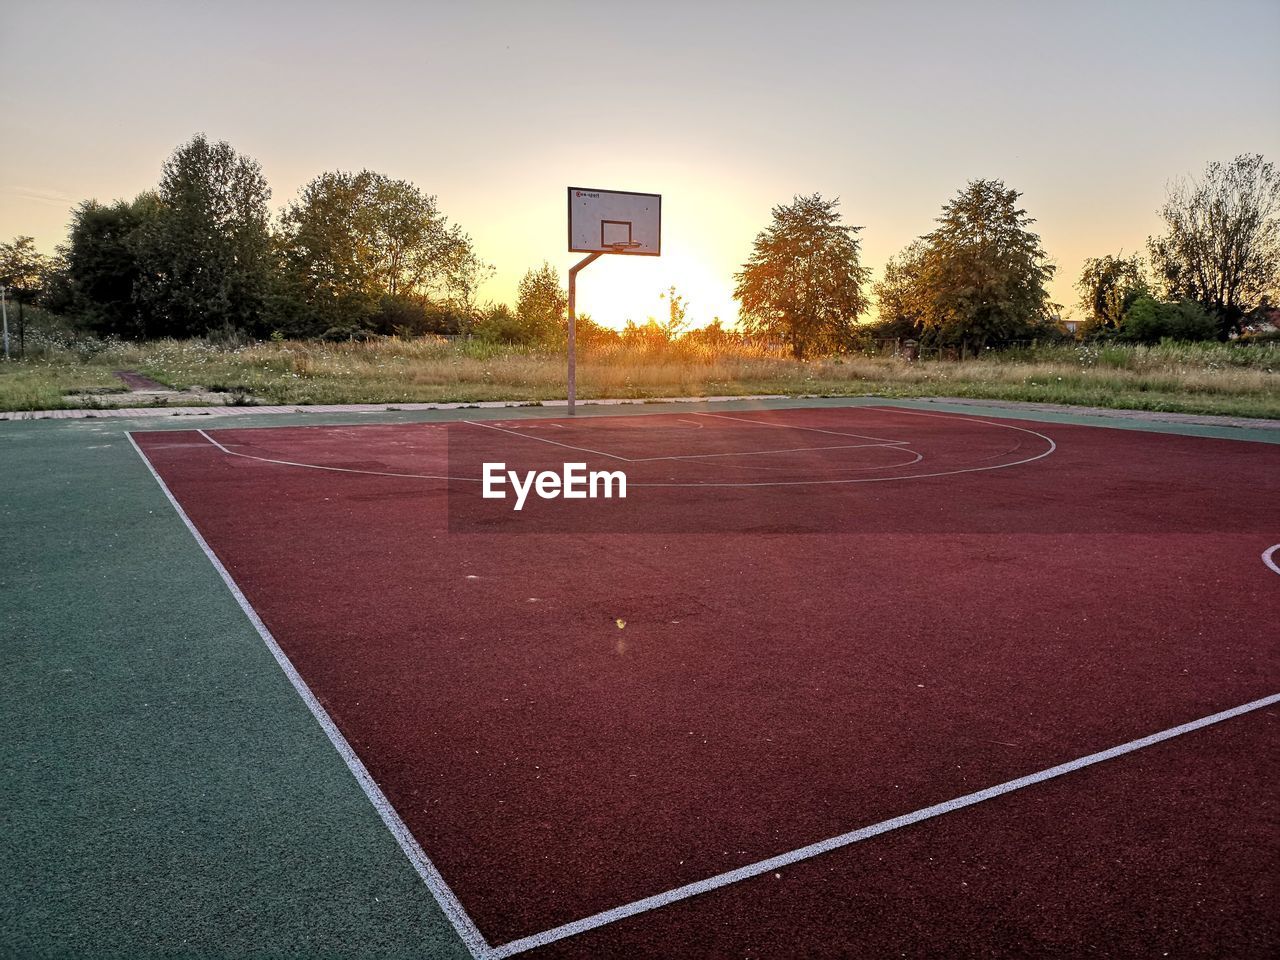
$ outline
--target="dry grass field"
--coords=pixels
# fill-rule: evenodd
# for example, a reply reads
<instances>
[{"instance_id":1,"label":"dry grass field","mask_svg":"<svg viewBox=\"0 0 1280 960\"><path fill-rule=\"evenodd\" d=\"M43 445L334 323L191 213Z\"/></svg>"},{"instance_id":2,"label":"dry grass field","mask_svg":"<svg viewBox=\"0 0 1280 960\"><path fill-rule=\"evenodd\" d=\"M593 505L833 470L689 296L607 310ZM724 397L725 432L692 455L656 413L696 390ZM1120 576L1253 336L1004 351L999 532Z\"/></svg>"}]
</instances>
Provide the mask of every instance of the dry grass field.
<instances>
[{"instance_id":1,"label":"dry grass field","mask_svg":"<svg viewBox=\"0 0 1280 960\"><path fill-rule=\"evenodd\" d=\"M1271 418L1280 417L1280 344L1166 343L1154 346L1066 343L992 352L968 361L918 360L856 354L799 362L779 352L733 344L718 347L678 341L586 346L580 350L578 381L581 398L635 398L741 394L951 396ZM349 343L278 341L226 345L200 340L169 340L138 344L77 335L50 326L27 331L25 358L0 364L0 410L55 409L94 403L92 394L124 389L113 371L134 370L181 391L198 387L226 396L230 402L308 404L503 400L531 402L564 397L565 366L562 351L464 340L391 338Z\"/></svg>"}]
</instances>

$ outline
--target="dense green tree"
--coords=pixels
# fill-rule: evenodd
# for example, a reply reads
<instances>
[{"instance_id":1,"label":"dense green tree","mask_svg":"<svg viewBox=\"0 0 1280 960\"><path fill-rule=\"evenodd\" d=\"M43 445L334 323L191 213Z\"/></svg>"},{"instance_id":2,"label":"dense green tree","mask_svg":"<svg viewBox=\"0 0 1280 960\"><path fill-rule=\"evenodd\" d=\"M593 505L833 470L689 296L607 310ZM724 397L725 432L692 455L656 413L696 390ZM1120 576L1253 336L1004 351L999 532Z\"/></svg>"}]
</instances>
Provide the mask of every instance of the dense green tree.
<instances>
[{"instance_id":1,"label":"dense green tree","mask_svg":"<svg viewBox=\"0 0 1280 960\"><path fill-rule=\"evenodd\" d=\"M540 268L528 270L518 285L517 294L516 317L528 340L534 342L556 342L565 338L567 330L567 292L561 284L558 272L545 261Z\"/></svg>"},{"instance_id":2,"label":"dense green tree","mask_svg":"<svg viewBox=\"0 0 1280 960\"><path fill-rule=\"evenodd\" d=\"M1048 333L1052 307L1045 287L1055 272L1030 225L1035 222L1016 204L1020 194L996 180L974 180L944 207L936 228L889 259L882 277L874 286L880 317L877 333L892 336L915 336L938 344L970 346L978 350L990 343Z\"/></svg>"},{"instance_id":3,"label":"dense green tree","mask_svg":"<svg viewBox=\"0 0 1280 960\"><path fill-rule=\"evenodd\" d=\"M160 335L197 336L225 328L261 333L267 324L266 309L270 299L274 268L268 206L270 191L257 161L237 153L227 142L212 143L200 134L177 149L165 164L159 189L156 215L144 221L137 233L137 250L144 277L138 288L138 300L147 306Z\"/></svg>"},{"instance_id":4,"label":"dense green tree","mask_svg":"<svg viewBox=\"0 0 1280 960\"><path fill-rule=\"evenodd\" d=\"M997 180L974 180L944 207L936 228L923 238L925 246L922 281L929 308L923 324L940 342L967 345L980 349L990 342L1022 337L1047 324L1052 306L1045 288L1055 270L1040 244L1039 236L1027 229L1035 222L1017 203L1020 194Z\"/></svg>"},{"instance_id":5,"label":"dense green tree","mask_svg":"<svg viewBox=\"0 0 1280 960\"><path fill-rule=\"evenodd\" d=\"M288 287L303 302L305 323L315 332L343 333L373 325L384 297L419 301L425 311L428 301L448 302L463 314L473 312L474 293L489 268L475 254L469 237L456 225L451 226L437 208L436 197L423 194L414 184L365 170L358 173L326 172L308 183L283 215L281 244Z\"/></svg>"},{"instance_id":6,"label":"dense green tree","mask_svg":"<svg viewBox=\"0 0 1280 960\"><path fill-rule=\"evenodd\" d=\"M917 239L897 254L887 259L882 278L874 284L873 289L877 302L879 317L877 332L886 336L919 337L922 333L932 305L928 290L924 283L927 247L924 241Z\"/></svg>"},{"instance_id":7,"label":"dense green tree","mask_svg":"<svg viewBox=\"0 0 1280 960\"><path fill-rule=\"evenodd\" d=\"M1239 156L1229 164L1209 163L1202 180L1180 181L1172 186L1160 211L1167 232L1149 240L1152 264L1167 297L1195 300L1216 316L1221 340L1240 330L1245 317L1257 308L1265 296L1274 301L1280 285L1280 173L1259 154Z\"/></svg>"},{"instance_id":8,"label":"dense green tree","mask_svg":"<svg viewBox=\"0 0 1280 960\"><path fill-rule=\"evenodd\" d=\"M748 334L784 340L798 359L814 353L847 349L857 340L856 323L869 304L863 290L870 272L860 264L860 243L855 234L862 228L844 225L837 210L839 200L826 200L818 194L795 197L792 204L774 207L770 226L756 236L750 257L736 276L735 297L740 303L741 324Z\"/></svg>"},{"instance_id":9,"label":"dense green tree","mask_svg":"<svg viewBox=\"0 0 1280 960\"><path fill-rule=\"evenodd\" d=\"M1199 303L1189 300L1169 302L1160 302L1145 294L1137 298L1123 316L1119 329L1119 339L1145 343L1156 343L1164 339L1194 341L1211 339L1216 336L1218 328L1215 318Z\"/></svg>"},{"instance_id":10,"label":"dense green tree","mask_svg":"<svg viewBox=\"0 0 1280 960\"><path fill-rule=\"evenodd\" d=\"M1076 288L1080 295L1080 306L1085 318L1084 330L1086 334L1118 329L1124 315L1138 298L1150 294L1142 258L1135 254L1129 257L1108 254L1101 257L1086 259Z\"/></svg>"},{"instance_id":11,"label":"dense green tree","mask_svg":"<svg viewBox=\"0 0 1280 960\"><path fill-rule=\"evenodd\" d=\"M0 286L3 290L3 296L10 306L17 302L16 330L20 345L22 343L25 324L25 306L36 301L43 291L49 267L49 259L36 250L33 237L28 236L18 236L10 243L0 244ZM6 350L10 346L6 339Z\"/></svg>"},{"instance_id":12,"label":"dense green tree","mask_svg":"<svg viewBox=\"0 0 1280 960\"><path fill-rule=\"evenodd\" d=\"M507 304L489 303L480 309L474 330L476 336L484 341L503 343L526 343L528 339L513 310Z\"/></svg>"},{"instance_id":13,"label":"dense green tree","mask_svg":"<svg viewBox=\"0 0 1280 960\"><path fill-rule=\"evenodd\" d=\"M53 256L45 258L39 302L52 312L63 315L73 313L75 309L75 292L70 273L68 260L69 244L57 244Z\"/></svg>"},{"instance_id":14,"label":"dense green tree","mask_svg":"<svg viewBox=\"0 0 1280 960\"><path fill-rule=\"evenodd\" d=\"M0 244L0 286L6 287L6 296L22 303L33 303L40 294L49 265L49 259L36 250L33 236L18 236L10 243Z\"/></svg>"},{"instance_id":15,"label":"dense green tree","mask_svg":"<svg viewBox=\"0 0 1280 960\"><path fill-rule=\"evenodd\" d=\"M151 311L153 299L141 296L141 289L154 281L146 273L139 256L139 236L158 214L159 202L155 194L143 194L131 202L121 200L109 205L90 200L79 205L73 212L69 238L65 253L65 267L70 291L69 306L99 332L132 338L144 338L160 334Z\"/></svg>"}]
</instances>

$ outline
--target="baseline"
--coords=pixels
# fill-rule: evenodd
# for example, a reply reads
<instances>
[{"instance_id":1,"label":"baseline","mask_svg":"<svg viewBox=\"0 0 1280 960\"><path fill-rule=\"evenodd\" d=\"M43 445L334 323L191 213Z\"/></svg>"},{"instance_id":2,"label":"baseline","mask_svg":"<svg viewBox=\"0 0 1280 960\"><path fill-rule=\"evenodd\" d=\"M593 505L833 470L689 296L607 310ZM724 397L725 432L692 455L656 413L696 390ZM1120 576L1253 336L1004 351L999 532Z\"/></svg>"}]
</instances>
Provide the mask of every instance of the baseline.
<instances>
[{"instance_id":1,"label":"baseline","mask_svg":"<svg viewBox=\"0 0 1280 960\"><path fill-rule=\"evenodd\" d=\"M776 870L876 836L980 803L1162 742L1250 712L1280 703L1280 692L1024 776L790 851L786 853L644 898L526 937L492 948L492 957L509 957L646 912Z\"/></svg>"}]
</instances>

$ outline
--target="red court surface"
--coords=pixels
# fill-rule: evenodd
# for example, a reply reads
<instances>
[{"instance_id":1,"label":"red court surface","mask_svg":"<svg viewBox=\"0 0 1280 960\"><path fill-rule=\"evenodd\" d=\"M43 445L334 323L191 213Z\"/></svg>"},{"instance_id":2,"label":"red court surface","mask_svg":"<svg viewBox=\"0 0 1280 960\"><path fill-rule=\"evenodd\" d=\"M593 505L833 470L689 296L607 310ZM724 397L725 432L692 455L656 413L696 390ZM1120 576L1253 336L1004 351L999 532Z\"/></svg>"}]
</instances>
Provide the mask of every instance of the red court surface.
<instances>
[{"instance_id":1,"label":"red court surface","mask_svg":"<svg viewBox=\"0 0 1280 960\"><path fill-rule=\"evenodd\" d=\"M1161 951L1268 956L1278 947L1275 705L1265 707L1116 759L593 929L543 945L554 928L1258 700L1280 692L1280 579L1260 557L1280 536L1274 504L1278 445L858 407L736 413L137 433L136 443L329 715L497 955L529 949L556 956L1159 955ZM529 469L575 461L628 473L626 501L481 501L476 480L482 461Z\"/></svg>"}]
</instances>

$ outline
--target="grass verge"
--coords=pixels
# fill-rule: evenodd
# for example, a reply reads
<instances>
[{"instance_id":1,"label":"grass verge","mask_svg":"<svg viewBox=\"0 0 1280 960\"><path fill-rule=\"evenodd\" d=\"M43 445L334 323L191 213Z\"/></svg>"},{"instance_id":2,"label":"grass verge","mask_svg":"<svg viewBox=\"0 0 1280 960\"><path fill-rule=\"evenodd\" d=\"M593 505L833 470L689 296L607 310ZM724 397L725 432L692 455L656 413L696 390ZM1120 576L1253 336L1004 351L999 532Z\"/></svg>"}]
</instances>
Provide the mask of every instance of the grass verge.
<instances>
[{"instance_id":1,"label":"grass verge","mask_svg":"<svg viewBox=\"0 0 1280 960\"><path fill-rule=\"evenodd\" d=\"M1168 343L1155 346L1056 344L991 354L961 362L856 355L801 362L767 349L731 345L717 348L677 343L586 346L580 351L579 396L583 398L637 398L770 393L908 397L951 396L1280 419L1280 349L1276 345L1192 344ZM76 404L66 394L118 386L113 370L133 369L177 389L202 388L279 404L537 401L564 397L564 359L561 351L442 339L386 339L360 343L274 342L227 346L196 339L133 344L77 336L64 331L29 334L27 359L0 364L0 410L58 409Z\"/></svg>"}]
</instances>

